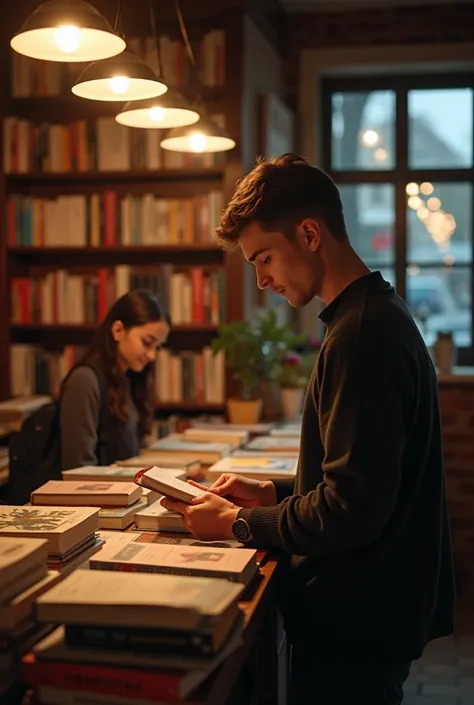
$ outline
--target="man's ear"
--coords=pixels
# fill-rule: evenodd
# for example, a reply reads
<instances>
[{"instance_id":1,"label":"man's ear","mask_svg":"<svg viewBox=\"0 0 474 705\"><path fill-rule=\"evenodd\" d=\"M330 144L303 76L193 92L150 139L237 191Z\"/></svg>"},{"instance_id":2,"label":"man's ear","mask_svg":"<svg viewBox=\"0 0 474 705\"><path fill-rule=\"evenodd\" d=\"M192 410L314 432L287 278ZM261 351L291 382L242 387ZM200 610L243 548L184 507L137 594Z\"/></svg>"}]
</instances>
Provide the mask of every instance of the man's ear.
<instances>
[{"instance_id":1,"label":"man's ear","mask_svg":"<svg viewBox=\"0 0 474 705\"><path fill-rule=\"evenodd\" d=\"M111 332L115 342L119 342L122 337L124 331L124 327L123 322L119 320L115 320L112 324L111 328Z\"/></svg>"},{"instance_id":2,"label":"man's ear","mask_svg":"<svg viewBox=\"0 0 474 705\"><path fill-rule=\"evenodd\" d=\"M313 252L317 251L319 249L321 237L321 229L319 224L316 220L310 219L305 219L301 225L303 230L303 234L304 240L308 248Z\"/></svg>"}]
</instances>

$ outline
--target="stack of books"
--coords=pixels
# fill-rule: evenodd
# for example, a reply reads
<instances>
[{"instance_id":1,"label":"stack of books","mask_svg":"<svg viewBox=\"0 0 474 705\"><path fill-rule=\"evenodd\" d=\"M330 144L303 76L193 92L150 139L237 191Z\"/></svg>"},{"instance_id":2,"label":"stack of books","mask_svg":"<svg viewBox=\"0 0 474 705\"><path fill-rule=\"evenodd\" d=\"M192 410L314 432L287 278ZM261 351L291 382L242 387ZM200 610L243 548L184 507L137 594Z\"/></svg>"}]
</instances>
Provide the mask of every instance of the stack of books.
<instances>
[{"instance_id":1,"label":"stack of books","mask_svg":"<svg viewBox=\"0 0 474 705\"><path fill-rule=\"evenodd\" d=\"M128 705L155 703L175 703L187 698L242 642L243 616L237 601L242 592L242 585L220 580L162 575L77 571L37 600L36 609L39 622L63 625L38 644L23 659L22 677L35 691L35 702L47 705L77 705L83 702L93 702L98 704L121 703Z\"/></svg>"},{"instance_id":2,"label":"stack of books","mask_svg":"<svg viewBox=\"0 0 474 705\"><path fill-rule=\"evenodd\" d=\"M137 530L144 531L174 532L185 533L189 532L180 513L168 510L163 507L159 499L147 507L138 512L135 516L135 525Z\"/></svg>"},{"instance_id":3,"label":"stack of books","mask_svg":"<svg viewBox=\"0 0 474 705\"><path fill-rule=\"evenodd\" d=\"M262 455L278 457L297 457L299 453L300 443L300 436L280 436L271 434L257 437L232 453L236 457L248 457L258 455Z\"/></svg>"},{"instance_id":4,"label":"stack of books","mask_svg":"<svg viewBox=\"0 0 474 705\"><path fill-rule=\"evenodd\" d=\"M95 508L85 507L77 508L50 506L6 506L0 506L0 537L29 538L39 538L47 540L47 565L49 569L59 571L63 576L68 574L81 565L100 549L104 542L95 535L98 528L99 510Z\"/></svg>"},{"instance_id":5,"label":"stack of books","mask_svg":"<svg viewBox=\"0 0 474 705\"><path fill-rule=\"evenodd\" d=\"M31 494L31 505L70 506L88 506L99 507L99 527L106 529L117 529L122 530L133 524L136 513L148 506L148 499L142 496L142 488L131 482L122 482L50 480Z\"/></svg>"},{"instance_id":6,"label":"stack of books","mask_svg":"<svg viewBox=\"0 0 474 705\"><path fill-rule=\"evenodd\" d=\"M60 580L60 574L55 571L48 571L47 565L48 549L48 541L44 539L0 537L0 700L18 677L21 656L28 650L51 629L37 623L33 613L34 600Z\"/></svg>"},{"instance_id":7,"label":"stack of books","mask_svg":"<svg viewBox=\"0 0 474 705\"><path fill-rule=\"evenodd\" d=\"M204 465L209 465L230 454L237 447L228 443L219 442L193 441L187 440L183 434L172 434L157 441L149 446L146 451L146 455L154 458L154 462L163 465L162 458L163 453L169 456L171 452L179 462L197 459Z\"/></svg>"},{"instance_id":8,"label":"stack of books","mask_svg":"<svg viewBox=\"0 0 474 705\"><path fill-rule=\"evenodd\" d=\"M184 441L207 442L214 442L228 444L235 446L241 446L249 441L249 431L232 428L228 429L220 428L215 429L211 428L197 428L191 426L183 431L182 437Z\"/></svg>"},{"instance_id":9,"label":"stack of books","mask_svg":"<svg viewBox=\"0 0 474 705\"><path fill-rule=\"evenodd\" d=\"M52 401L51 397L44 395L36 395L28 394L23 396L18 396L0 403L0 423L11 430L19 430L25 418L35 412L36 410Z\"/></svg>"}]
</instances>

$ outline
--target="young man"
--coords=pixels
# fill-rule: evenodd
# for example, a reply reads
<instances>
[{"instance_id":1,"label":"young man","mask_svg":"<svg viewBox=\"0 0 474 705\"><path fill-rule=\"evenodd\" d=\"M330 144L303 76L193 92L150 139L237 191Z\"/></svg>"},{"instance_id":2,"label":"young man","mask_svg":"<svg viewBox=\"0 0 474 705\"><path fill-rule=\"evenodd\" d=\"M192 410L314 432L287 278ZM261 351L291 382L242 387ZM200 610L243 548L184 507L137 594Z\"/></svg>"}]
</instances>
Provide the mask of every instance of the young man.
<instances>
[{"instance_id":1,"label":"young man","mask_svg":"<svg viewBox=\"0 0 474 705\"><path fill-rule=\"evenodd\" d=\"M295 704L325 705L396 705L403 699L402 688L412 661L420 656L427 641L452 633L454 597L452 558L444 480L437 379L427 349L407 307L378 272L370 272L350 245L338 189L327 175L293 154L260 163L241 181L220 221L217 237L226 248L239 247L247 261L255 265L258 287L273 289L297 308L317 297L326 305L320 316L327 332L304 401L299 465L296 481L256 482L229 475L221 477L206 495L189 506L167 500L165 505L182 513L191 532L203 540L235 537L263 547L281 549L289 560L280 585L280 603L292 649L292 685Z\"/></svg>"}]
</instances>

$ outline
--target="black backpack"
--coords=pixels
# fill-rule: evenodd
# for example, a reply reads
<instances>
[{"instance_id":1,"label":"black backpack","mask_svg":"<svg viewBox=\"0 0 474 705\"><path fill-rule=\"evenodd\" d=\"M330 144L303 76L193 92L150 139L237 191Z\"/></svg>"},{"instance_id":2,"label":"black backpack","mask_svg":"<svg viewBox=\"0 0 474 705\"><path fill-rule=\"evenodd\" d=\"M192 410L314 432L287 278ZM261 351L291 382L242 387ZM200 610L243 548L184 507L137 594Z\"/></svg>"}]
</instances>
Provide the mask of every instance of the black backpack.
<instances>
[{"instance_id":1,"label":"black backpack","mask_svg":"<svg viewBox=\"0 0 474 705\"><path fill-rule=\"evenodd\" d=\"M59 402L52 402L41 407L24 420L19 431L12 434L9 446L9 482L7 490L7 503L15 505L24 504L30 501L30 493L49 480L58 480L62 478L61 471L60 428L59 417Z\"/></svg>"},{"instance_id":2,"label":"black backpack","mask_svg":"<svg viewBox=\"0 0 474 705\"><path fill-rule=\"evenodd\" d=\"M9 481L6 494L7 504L18 505L29 502L31 493L49 480L62 480L61 463L60 405L59 400L41 407L24 420L19 431L12 434L10 438L9 451ZM99 378L101 389L101 405L104 404L105 394L103 381L97 368L92 363L88 362L83 364L94 369Z\"/></svg>"}]
</instances>

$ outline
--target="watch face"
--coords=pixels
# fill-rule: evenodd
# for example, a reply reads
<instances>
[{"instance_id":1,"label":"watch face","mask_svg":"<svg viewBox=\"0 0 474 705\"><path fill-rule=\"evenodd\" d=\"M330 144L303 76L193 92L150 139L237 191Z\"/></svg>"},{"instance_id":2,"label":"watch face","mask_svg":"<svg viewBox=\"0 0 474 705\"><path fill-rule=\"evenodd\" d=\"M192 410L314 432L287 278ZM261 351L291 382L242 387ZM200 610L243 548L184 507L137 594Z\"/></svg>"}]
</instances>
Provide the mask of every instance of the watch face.
<instances>
[{"instance_id":1,"label":"watch face","mask_svg":"<svg viewBox=\"0 0 474 705\"><path fill-rule=\"evenodd\" d=\"M250 528L246 520L241 518L237 518L232 527L234 535L238 541L245 542L249 540L251 536Z\"/></svg>"}]
</instances>

